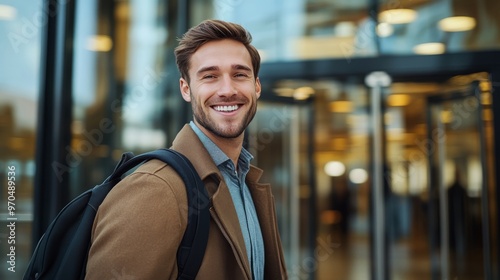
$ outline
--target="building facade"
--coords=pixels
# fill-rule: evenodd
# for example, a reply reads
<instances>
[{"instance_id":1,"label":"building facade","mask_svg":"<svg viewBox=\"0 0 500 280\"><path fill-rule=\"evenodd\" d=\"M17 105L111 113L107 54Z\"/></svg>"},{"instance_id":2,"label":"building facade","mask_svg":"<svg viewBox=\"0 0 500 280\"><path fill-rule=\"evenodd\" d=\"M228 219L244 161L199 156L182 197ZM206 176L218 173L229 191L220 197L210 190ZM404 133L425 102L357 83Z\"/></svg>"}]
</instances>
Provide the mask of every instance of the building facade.
<instances>
[{"instance_id":1,"label":"building facade","mask_svg":"<svg viewBox=\"0 0 500 280\"><path fill-rule=\"evenodd\" d=\"M124 151L138 153L170 145L177 131L191 119L191 107L182 100L178 86L179 77L173 53L178 38L190 27L210 17L239 23L250 31L263 60L260 76L263 88L257 115L247 131L245 145L255 157L253 163L265 169L264 179L272 184L290 279L499 279L500 247L498 236L500 195L496 176L500 171L496 132L500 131L500 103L497 95L500 89L500 2L493 0L470 1L452 0L266 0L247 1L239 0L143 0L95 1L45 0L32 2L7 1L0 5L0 90L0 165L1 169L0 220L4 225L0 231L0 279L21 279L33 248L49 223L63 206L78 194L104 180Z\"/></svg>"}]
</instances>

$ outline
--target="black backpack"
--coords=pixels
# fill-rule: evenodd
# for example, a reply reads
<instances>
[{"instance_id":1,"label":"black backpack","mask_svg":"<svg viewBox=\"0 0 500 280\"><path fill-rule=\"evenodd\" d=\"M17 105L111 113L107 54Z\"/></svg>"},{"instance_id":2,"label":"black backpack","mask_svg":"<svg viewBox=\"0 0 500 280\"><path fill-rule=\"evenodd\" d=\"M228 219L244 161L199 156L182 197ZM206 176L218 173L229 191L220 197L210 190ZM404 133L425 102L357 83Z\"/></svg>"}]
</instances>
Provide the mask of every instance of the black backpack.
<instances>
[{"instance_id":1,"label":"black backpack","mask_svg":"<svg viewBox=\"0 0 500 280\"><path fill-rule=\"evenodd\" d=\"M111 189L121 180L123 175L144 161L155 159L161 160L176 170L185 183L188 196L188 224L181 243L177 252L178 273L178 279L195 279L205 252L208 236L210 215L208 195L202 181L192 165L186 157L172 149L160 149L142 154L134 157L132 153L124 153L112 174L101 184L83 193L64 207L47 229L35 249L23 279L48 279L53 280L60 279L69 280L84 279L88 255L90 247L91 232L97 209Z\"/></svg>"}]
</instances>

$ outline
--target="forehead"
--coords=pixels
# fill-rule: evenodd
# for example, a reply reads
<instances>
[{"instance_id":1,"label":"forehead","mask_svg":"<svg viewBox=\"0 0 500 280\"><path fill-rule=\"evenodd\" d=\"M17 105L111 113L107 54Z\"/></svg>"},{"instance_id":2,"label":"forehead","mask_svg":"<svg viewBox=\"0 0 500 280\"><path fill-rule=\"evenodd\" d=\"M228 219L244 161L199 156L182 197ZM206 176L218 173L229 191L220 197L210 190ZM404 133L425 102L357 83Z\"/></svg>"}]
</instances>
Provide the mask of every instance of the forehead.
<instances>
[{"instance_id":1,"label":"forehead","mask_svg":"<svg viewBox=\"0 0 500 280\"><path fill-rule=\"evenodd\" d=\"M191 58L190 65L190 71L196 71L200 68L215 66L219 67L228 66L236 64L244 65L252 68L251 56L245 46L240 42L228 39L214 41L208 42L198 48Z\"/></svg>"}]
</instances>

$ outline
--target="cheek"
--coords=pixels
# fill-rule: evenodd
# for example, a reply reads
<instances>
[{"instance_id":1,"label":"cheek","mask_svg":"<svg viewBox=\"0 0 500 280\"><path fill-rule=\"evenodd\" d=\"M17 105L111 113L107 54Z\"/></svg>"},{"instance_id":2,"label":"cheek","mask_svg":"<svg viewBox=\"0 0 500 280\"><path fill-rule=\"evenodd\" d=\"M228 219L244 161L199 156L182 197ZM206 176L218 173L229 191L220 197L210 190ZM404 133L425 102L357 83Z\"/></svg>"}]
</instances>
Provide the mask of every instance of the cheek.
<instances>
[{"instance_id":1,"label":"cheek","mask_svg":"<svg viewBox=\"0 0 500 280\"><path fill-rule=\"evenodd\" d=\"M193 107L201 107L206 101L206 97L199 93L201 92L197 90L194 94L192 92L190 96L190 97Z\"/></svg>"},{"instance_id":2,"label":"cheek","mask_svg":"<svg viewBox=\"0 0 500 280\"><path fill-rule=\"evenodd\" d=\"M214 85L209 84L205 84L196 88L195 92L194 90L194 95L192 95L192 99L196 99L199 103L204 103L212 97L217 95L217 87Z\"/></svg>"}]
</instances>

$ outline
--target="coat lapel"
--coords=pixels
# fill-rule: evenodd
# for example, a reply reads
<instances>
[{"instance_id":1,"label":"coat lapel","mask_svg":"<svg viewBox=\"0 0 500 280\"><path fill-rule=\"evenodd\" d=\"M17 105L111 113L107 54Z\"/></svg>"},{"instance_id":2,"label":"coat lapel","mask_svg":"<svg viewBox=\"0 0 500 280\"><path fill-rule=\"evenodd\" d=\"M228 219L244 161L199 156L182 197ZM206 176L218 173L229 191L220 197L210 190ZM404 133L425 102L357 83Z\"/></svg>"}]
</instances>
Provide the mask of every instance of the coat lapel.
<instances>
[{"instance_id":1,"label":"coat lapel","mask_svg":"<svg viewBox=\"0 0 500 280\"><path fill-rule=\"evenodd\" d=\"M212 217L221 230L224 235L229 242L238 261L248 278L251 279L251 272L245 244L237 214L233 203L228 204L228 202L232 202L232 198L228 188L222 180L218 189L212 198L213 207L211 210Z\"/></svg>"},{"instance_id":2,"label":"coat lapel","mask_svg":"<svg viewBox=\"0 0 500 280\"><path fill-rule=\"evenodd\" d=\"M284 260L281 259L282 253L281 245L278 231L275 211L274 206L274 199L271 190L271 186L268 184L259 184L258 182L263 172L262 170L252 166L248 176L247 177L247 181L258 216L264 242L266 263L265 266L265 279L281 279L282 275L286 275L286 270Z\"/></svg>"}]
</instances>

